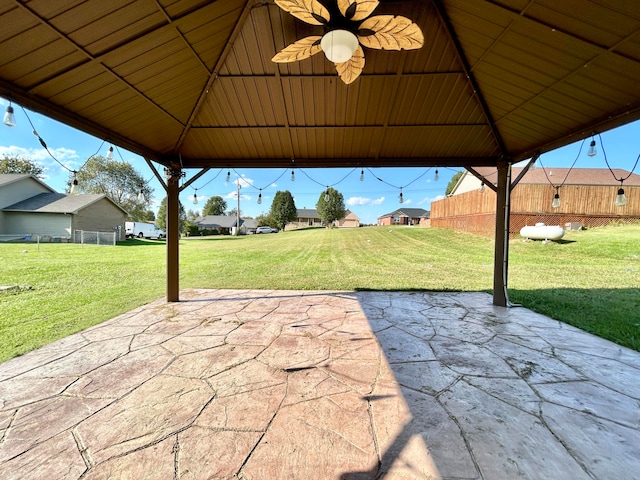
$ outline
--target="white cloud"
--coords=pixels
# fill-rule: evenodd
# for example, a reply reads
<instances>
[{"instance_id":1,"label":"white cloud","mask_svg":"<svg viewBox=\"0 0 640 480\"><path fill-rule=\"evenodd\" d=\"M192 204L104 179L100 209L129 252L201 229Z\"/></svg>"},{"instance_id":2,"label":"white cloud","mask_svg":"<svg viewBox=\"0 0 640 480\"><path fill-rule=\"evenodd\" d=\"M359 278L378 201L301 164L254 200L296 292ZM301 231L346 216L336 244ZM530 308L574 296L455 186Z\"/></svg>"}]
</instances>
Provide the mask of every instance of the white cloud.
<instances>
[{"instance_id":1,"label":"white cloud","mask_svg":"<svg viewBox=\"0 0 640 480\"><path fill-rule=\"evenodd\" d=\"M233 183L236 185L240 185L241 188L246 188L252 186L253 186L254 181L243 174L242 176L235 179Z\"/></svg>"},{"instance_id":2,"label":"white cloud","mask_svg":"<svg viewBox=\"0 0 640 480\"><path fill-rule=\"evenodd\" d=\"M0 146L0 156L7 156L26 157L45 167L59 167L58 163L50 156L52 155L60 162L70 168L81 165L78 161L79 157L75 150L62 147L49 149L50 154L43 148L27 148L15 146Z\"/></svg>"},{"instance_id":3,"label":"white cloud","mask_svg":"<svg viewBox=\"0 0 640 480\"><path fill-rule=\"evenodd\" d=\"M231 191L224 196L225 199L232 199L235 203L237 200L237 191ZM249 195L241 193L240 198L241 202L243 200L251 200L253 197Z\"/></svg>"},{"instance_id":4,"label":"white cloud","mask_svg":"<svg viewBox=\"0 0 640 480\"><path fill-rule=\"evenodd\" d=\"M403 203L407 205L412 203L412 200L410 199L405 199Z\"/></svg>"},{"instance_id":5,"label":"white cloud","mask_svg":"<svg viewBox=\"0 0 640 480\"><path fill-rule=\"evenodd\" d=\"M379 205L383 203L386 197L381 197L377 199L372 199L364 197L351 197L346 201L347 205L352 206L376 205Z\"/></svg>"},{"instance_id":6,"label":"white cloud","mask_svg":"<svg viewBox=\"0 0 640 480\"><path fill-rule=\"evenodd\" d=\"M429 204L432 202L443 199L446 197L443 195L437 195L437 196L433 198L427 197L417 202L418 205Z\"/></svg>"}]
</instances>

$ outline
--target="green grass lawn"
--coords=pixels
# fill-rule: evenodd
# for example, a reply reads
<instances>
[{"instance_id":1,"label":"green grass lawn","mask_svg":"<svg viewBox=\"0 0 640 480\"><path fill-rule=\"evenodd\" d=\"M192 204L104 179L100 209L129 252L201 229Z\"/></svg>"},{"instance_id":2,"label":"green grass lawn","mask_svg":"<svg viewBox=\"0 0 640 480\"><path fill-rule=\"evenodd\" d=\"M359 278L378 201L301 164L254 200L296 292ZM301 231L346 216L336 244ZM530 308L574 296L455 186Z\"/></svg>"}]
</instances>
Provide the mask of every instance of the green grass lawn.
<instances>
[{"instance_id":1,"label":"green grass lawn","mask_svg":"<svg viewBox=\"0 0 640 480\"><path fill-rule=\"evenodd\" d=\"M493 241L471 235L439 229L368 227L356 229L317 229L238 237L189 238L180 241L180 288L220 288L352 290L356 289L413 290L491 291L493 278ZM165 242L129 240L114 247L58 244L0 244L0 285L18 285L24 288L18 294L0 294L0 360L4 360L113 317L165 295ZM561 242L527 242L517 239L511 242L509 283L512 301L640 351L640 225L569 232Z\"/></svg>"}]
</instances>

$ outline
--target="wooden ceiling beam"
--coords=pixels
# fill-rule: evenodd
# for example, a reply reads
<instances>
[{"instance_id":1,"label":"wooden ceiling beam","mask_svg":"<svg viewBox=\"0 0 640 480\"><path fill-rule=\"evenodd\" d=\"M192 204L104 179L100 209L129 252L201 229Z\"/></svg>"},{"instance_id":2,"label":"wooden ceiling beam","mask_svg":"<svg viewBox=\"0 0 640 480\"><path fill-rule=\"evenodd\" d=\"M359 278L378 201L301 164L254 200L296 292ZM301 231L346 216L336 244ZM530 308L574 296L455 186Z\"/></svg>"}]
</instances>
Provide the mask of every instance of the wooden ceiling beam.
<instances>
[{"instance_id":1,"label":"wooden ceiling beam","mask_svg":"<svg viewBox=\"0 0 640 480\"><path fill-rule=\"evenodd\" d=\"M174 147L174 153L178 154L183 144L186 139L191 128L210 90L233 47L235 40L240 33L251 11L255 5L255 0L246 0L244 7L229 37L223 50L210 74L209 78L205 85L202 89L198 98Z\"/></svg>"},{"instance_id":2,"label":"wooden ceiling beam","mask_svg":"<svg viewBox=\"0 0 640 480\"><path fill-rule=\"evenodd\" d=\"M232 74L218 75L218 79L231 79L235 80L272 78L291 79L306 79L311 78L315 79L322 78L333 80L339 79L336 74L285 74L279 73L278 75L274 74ZM452 71L418 72L402 72L402 77L409 78L425 78L437 76L456 76L465 75L465 72L460 70L454 70ZM364 78L379 78L381 79L396 78L399 73L363 73L359 74L359 79Z\"/></svg>"},{"instance_id":3,"label":"wooden ceiling beam","mask_svg":"<svg viewBox=\"0 0 640 480\"><path fill-rule=\"evenodd\" d=\"M510 156L508 150L491 112L473 72L471 71L471 67L455 31L455 29L441 0L432 0L436 10L455 49L459 60L481 108L491 130L495 141L502 155L506 157Z\"/></svg>"},{"instance_id":4,"label":"wooden ceiling beam","mask_svg":"<svg viewBox=\"0 0 640 480\"><path fill-rule=\"evenodd\" d=\"M72 127L99 138L117 145L140 155L162 163L166 162L167 158L155 151L128 138L78 115L43 98L24 91L14 84L0 79L0 96L8 99L23 107L64 123Z\"/></svg>"},{"instance_id":5,"label":"wooden ceiling beam","mask_svg":"<svg viewBox=\"0 0 640 480\"><path fill-rule=\"evenodd\" d=\"M495 167L499 159L495 157L408 157L406 158L305 158L296 160L295 168L344 168L385 167L389 168L402 167L463 167L470 166L474 167L489 166ZM182 157L183 168L291 168L291 158L249 158L209 159L192 159Z\"/></svg>"},{"instance_id":6,"label":"wooden ceiling beam","mask_svg":"<svg viewBox=\"0 0 640 480\"><path fill-rule=\"evenodd\" d=\"M640 30L638 28L630 34L622 38L617 42L610 46L603 45L596 43L589 39L575 34L563 29L557 25L553 25L535 18L531 15L527 15L526 10L520 11L493 0L483 0L486 2L508 13L514 17L521 18L552 30L557 33L560 33L589 46L599 51L600 55L607 53L611 53L627 60L636 63L638 59L626 55L621 52L614 50L619 46L639 34Z\"/></svg>"},{"instance_id":7,"label":"wooden ceiling beam","mask_svg":"<svg viewBox=\"0 0 640 480\"><path fill-rule=\"evenodd\" d=\"M530 158L538 152L542 154L583 139L591 135L595 132L600 133L632 122L640 119L640 101L635 103L621 108L602 117L563 134L541 145L536 146L535 149L528 150L514 155L514 161L516 162Z\"/></svg>"}]
</instances>

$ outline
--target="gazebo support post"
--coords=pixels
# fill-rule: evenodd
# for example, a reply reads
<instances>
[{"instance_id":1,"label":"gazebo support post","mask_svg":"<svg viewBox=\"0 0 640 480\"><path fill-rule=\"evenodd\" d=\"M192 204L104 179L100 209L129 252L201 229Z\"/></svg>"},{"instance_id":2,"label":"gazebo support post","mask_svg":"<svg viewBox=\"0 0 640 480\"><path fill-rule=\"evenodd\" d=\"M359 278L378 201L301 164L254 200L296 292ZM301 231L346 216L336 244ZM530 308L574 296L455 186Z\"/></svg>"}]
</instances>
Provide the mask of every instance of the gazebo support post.
<instances>
[{"instance_id":1,"label":"gazebo support post","mask_svg":"<svg viewBox=\"0 0 640 480\"><path fill-rule=\"evenodd\" d=\"M494 268L493 304L497 306L507 307L509 303L507 291L508 262L509 246L509 229L510 223L511 163L502 161L497 164L498 170L498 177L496 201L496 216L495 239Z\"/></svg>"},{"instance_id":2,"label":"gazebo support post","mask_svg":"<svg viewBox=\"0 0 640 480\"><path fill-rule=\"evenodd\" d=\"M175 302L179 301L179 202L179 181L184 175L180 167L174 165L165 169L167 181L167 216L166 220L167 230L166 234L167 252L167 302Z\"/></svg>"}]
</instances>

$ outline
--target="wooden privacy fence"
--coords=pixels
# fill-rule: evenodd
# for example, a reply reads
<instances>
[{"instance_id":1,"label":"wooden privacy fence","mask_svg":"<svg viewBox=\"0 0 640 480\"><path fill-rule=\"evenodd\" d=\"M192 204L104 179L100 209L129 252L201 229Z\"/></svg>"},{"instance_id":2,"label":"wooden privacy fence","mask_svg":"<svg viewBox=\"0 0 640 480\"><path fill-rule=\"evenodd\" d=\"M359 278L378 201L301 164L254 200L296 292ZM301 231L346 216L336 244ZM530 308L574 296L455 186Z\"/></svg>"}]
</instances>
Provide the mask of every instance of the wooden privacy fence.
<instances>
[{"instance_id":1,"label":"wooden privacy fence","mask_svg":"<svg viewBox=\"0 0 640 480\"><path fill-rule=\"evenodd\" d=\"M617 207L614 202L619 186L595 186L565 185L559 189L561 205L555 209L550 207L556 190L550 185L521 184L514 187L511 197L510 235L517 235L523 226L539 223L564 226L568 223L577 223L589 228L603 226L614 223L640 222L640 186L623 186L627 198L627 206ZM489 187L482 190L475 190L431 203L431 226L467 232L492 238L495 233L496 195Z\"/></svg>"}]
</instances>

